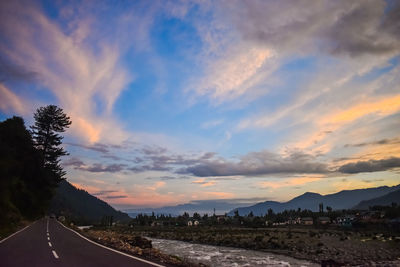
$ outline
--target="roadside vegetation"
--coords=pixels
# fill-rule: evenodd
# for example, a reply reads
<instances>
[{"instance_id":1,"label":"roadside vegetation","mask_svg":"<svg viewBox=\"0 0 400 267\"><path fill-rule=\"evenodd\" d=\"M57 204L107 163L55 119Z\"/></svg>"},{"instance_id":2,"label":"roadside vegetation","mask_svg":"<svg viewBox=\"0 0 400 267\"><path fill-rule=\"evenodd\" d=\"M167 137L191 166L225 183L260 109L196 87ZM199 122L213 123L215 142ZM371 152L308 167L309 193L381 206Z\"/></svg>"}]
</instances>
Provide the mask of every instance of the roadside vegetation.
<instances>
[{"instance_id":1,"label":"roadside vegetation","mask_svg":"<svg viewBox=\"0 0 400 267\"><path fill-rule=\"evenodd\" d=\"M64 114L63 110L53 105L48 106L39 108L34 114L35 124L31 126L30 130L26 128L24 121L21 117L13 117L0 122L0 238L4 237L17 229L42 216L46 213L58 183L64 179L65 173L60 164L60 157L68 153L61 147L62 137L59 133L63 132L68 128L71 123L68 116Z\"/></svg>"}]
</instances>

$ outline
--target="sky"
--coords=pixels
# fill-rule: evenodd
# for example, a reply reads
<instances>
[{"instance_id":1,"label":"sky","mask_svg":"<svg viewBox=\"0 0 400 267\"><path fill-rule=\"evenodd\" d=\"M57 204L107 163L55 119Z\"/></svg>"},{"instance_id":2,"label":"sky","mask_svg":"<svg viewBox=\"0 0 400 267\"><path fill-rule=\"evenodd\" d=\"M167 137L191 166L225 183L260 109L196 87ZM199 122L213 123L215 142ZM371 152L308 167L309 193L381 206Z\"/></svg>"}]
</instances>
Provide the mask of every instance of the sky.
<instances>
[{"instance_id":1,"label":"sky","mask_svg":"<svg viewBox=\"0 0 400 267\"><path fill-rule=\"evenodd\" d=\"M328 0L272 1L234 1L21 1L0 2L0 121L15 115L23 117L27 126L33 124L33 114L38 107L54 104L62 108L72 121L72 125L64 134L63 146L69 153L62 161L68 181L120 209L143 207L154 207L220 199L246 202L268 200L286 201L305 192L328 194L348 189L398 185L400 178L400 0L332 1Z\"/></svg>"}]
</instances>

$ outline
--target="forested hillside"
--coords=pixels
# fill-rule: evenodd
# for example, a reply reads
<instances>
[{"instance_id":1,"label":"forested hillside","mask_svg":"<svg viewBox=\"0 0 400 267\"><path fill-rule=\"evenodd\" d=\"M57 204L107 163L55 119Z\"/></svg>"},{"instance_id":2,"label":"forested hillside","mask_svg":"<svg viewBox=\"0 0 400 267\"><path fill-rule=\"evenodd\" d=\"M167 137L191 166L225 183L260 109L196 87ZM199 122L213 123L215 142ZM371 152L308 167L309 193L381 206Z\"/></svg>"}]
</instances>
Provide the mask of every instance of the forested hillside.
<instances>
[{"instance_id":1,"label":"forested hillside","mask_svg":"<svg viewBox=\"0 0 400 267\"><path fill-rule=\"evenodd\" d=\"M64 215L70 220L76 223L98 223L107 216L108 217L112 216L114 222L120 221L121 222L126 222L132 219L125 213L117 211L105 202L91 195L84 190L78 189L66 181L61 181L54 197L52 200L49 212L58 215Z\"/></svg>"}]
</instances>

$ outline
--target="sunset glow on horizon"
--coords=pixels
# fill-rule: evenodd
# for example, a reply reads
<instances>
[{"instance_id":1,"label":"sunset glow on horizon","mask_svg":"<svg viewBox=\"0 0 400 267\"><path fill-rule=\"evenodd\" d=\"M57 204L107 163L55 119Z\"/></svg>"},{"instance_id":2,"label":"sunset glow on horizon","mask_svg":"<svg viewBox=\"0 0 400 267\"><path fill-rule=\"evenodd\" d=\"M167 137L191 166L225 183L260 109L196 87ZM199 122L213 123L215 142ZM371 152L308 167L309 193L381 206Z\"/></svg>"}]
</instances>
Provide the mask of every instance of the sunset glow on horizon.
<instances>
[{"instance_id":1,"label":"sunset glow on horizon","mask_svg":"<svg viewBox=\"0 0 400 267\"><path fill-rule=\"evenodd\" d=\"M388 0L360 1L164 1L18 1L0 2L0 121L15 115L24 118L26 125L32 125L34 111L41 106L54 104L60 107L71 117L72 126L66 131L63 146L71 154L63 158L67 181L120 209L167 206L202 200L226 199L286 201L305 192L328 194L342 190L395 185L400 183L400 2Z\"/></svg>"}]
</instances>

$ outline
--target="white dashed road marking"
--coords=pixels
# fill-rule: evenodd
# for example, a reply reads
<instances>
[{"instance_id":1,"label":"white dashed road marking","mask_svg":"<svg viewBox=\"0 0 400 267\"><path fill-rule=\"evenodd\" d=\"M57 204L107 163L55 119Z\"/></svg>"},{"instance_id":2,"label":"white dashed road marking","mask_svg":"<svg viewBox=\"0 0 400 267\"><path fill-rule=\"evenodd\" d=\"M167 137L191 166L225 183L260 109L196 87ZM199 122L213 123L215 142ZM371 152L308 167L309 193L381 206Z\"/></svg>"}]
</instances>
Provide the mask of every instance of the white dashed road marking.
<instances>
[{"instance_id":1,"label":"white dashed road marking","mask_svg":"<svg viewBox=\"0 0 400 267\"><path fill-rule=\"evenodd\" d=\"M55 251L53 249L52 252L55 258L58 259L59 257Z\"/></svg>"},{"instance_id":2,"label":"white dashed road marking","mask_svg":"<svg viewBox=\"0 0 400 267\"><path fill-rule=\"evenodd\" d=\"M47 238L50 242L50 237L48 237Z\"/></svg>"},{"instance_id":3,"label":"white dashed road marking","mask_svg":"<svg viewBox=\"0 0 400 267\"><path fill-rule=\"evenodd\" d=\"M49 247L52 247L52 245L49 241L48 243Z\"/></svg>"}]
</instances>

